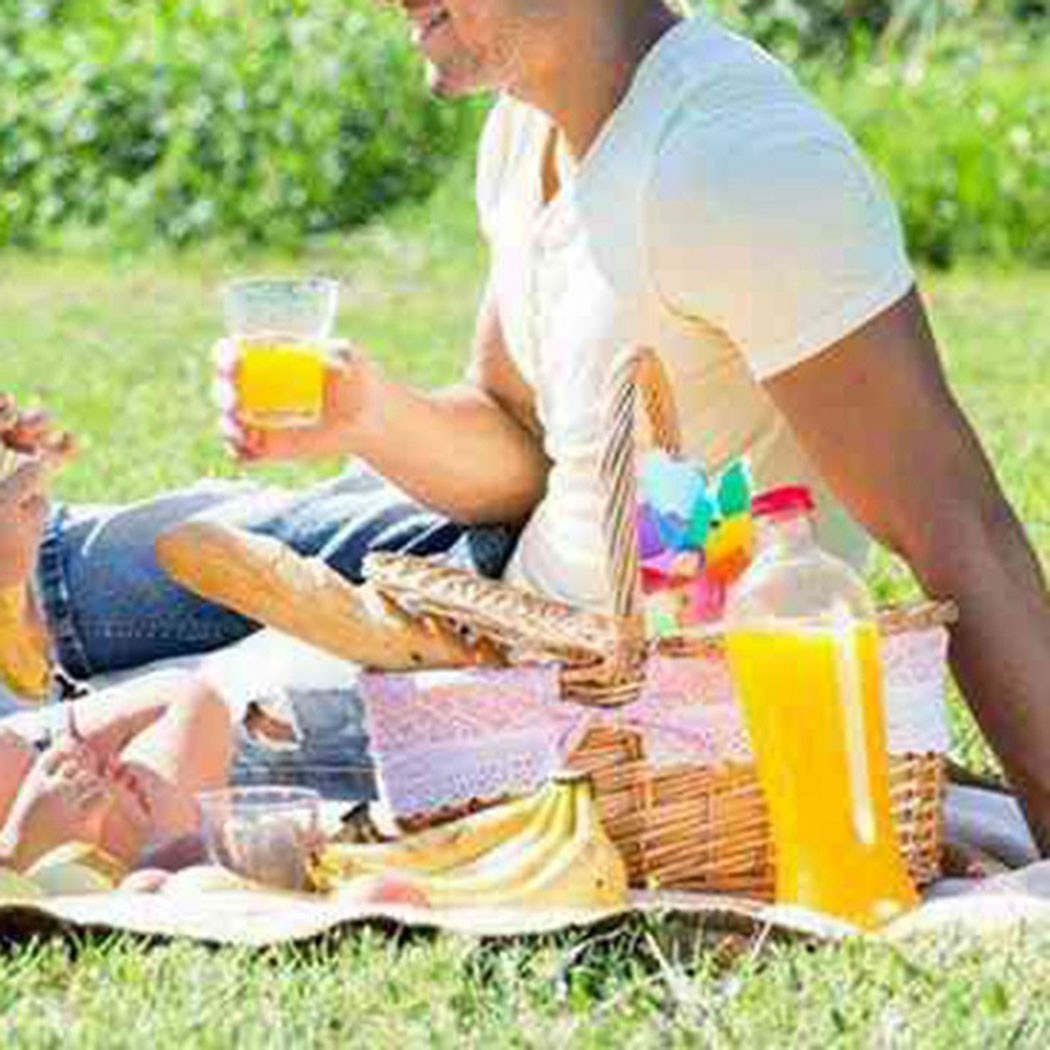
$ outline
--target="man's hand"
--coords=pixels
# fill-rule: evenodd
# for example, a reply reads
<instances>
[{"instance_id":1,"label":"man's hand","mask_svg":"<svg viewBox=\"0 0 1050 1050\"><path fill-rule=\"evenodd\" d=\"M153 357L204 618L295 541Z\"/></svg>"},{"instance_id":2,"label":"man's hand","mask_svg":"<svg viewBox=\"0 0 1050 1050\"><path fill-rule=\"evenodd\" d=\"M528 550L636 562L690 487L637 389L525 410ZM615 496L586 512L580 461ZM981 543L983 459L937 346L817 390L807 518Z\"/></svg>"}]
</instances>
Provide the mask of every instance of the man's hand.
<instances>
[{"instance_id":1,"label":"man's hand","mask_svg":"<svg viewBox=\"0 0 1050 1050\"><path fill-rule=\"evenodd\" d=\"M344 341L331 341L324 346L331 359L326 371L323 415L317 424L285 429L265 429L248 425L243 418L238 396L237 375L241 353L233 340L221 340L212 351L216 368L215 397L220 413L219 425L228 452L240 462L271 462L332 459L352 455L359 443L382 426L383 375L378 365Z\"/></svg>"},{"instance_id":2,"label":"man's hand","mask_svg":"<svg viewBox=\"0 0 1050 1050\"><path fill-rule=\"evenodd\" d=\"M344 343L329 344L336 353L327 374L323 418L318 426L283 430L264 430L244 425L236 389L239 353L228 340L217 344L216 398L220 405L222 430L229 450L239 461L250 462L356 456L420 503L463 524L523 522L544 494L549 467L532 391L521 377L507 348L494 294L487 292L478 315L470 370L466 382L430 392L385 379L379 366Z\"/></svg>"}]
</instances>

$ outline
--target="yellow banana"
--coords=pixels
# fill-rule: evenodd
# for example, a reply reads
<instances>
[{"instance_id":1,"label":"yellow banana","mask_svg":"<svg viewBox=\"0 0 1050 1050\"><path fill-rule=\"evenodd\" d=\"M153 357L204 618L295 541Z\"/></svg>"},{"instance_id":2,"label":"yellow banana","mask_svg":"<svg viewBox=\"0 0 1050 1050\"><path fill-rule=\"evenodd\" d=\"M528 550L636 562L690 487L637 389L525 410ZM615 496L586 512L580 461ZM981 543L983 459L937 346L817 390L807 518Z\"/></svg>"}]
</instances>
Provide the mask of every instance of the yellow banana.
<instances>
[{"instance_id":1,"label":"yellow banana","mask_svg":"<svg viewBox=\"0 0 1050 1050\"><path fill-rule=\"evenodd\" d=\"M550 862L551 856L564 846L571 834L573 815L573 799L571 793L560 784L552 784L547 800L524 830L471 863L445 872L414 876L412 881L426 895L432 906L466 906L486 904L504 896L523 884Z\"/></svg>"},{"instance_id":2,"label":"yellow banana","mask_svg":"<svg viewBox=\"0 0 1050 1050\"><path fill-rule=\"evenodd\" d=\"M582 777L568 784L573 797L575 818L573 834L551 858L549 863L499 901L500 905L525 908L620 908L627 902L628 888L627 872L623 860L602 826L590 778Z\"/></svg>"},{"instance_id":3,"label":"yellow banana","mask_svg":"<svg viewBox=\"0 0 1050 1050\"><path fill-rule=\"evenodd\" d=\"M327 865L327 884L321 881L321 889L350 882L357 876L375 873L405 876L401 879L433 907L608 908L624 906L627 899L627 874L621 856L603 828L592 783L585 774L558 775L544 790L529 798L466 819L449 825L385 845L339 845L326 850L321 869Z\"/></svg>"},{"instance_id":4,"label":"yellow banana","mask_svg":"<svg viewBox=\"0 0 1050 1050\"><path fill-rule=\"evenodd\" d=\"M555 797L546 818L541 814L521 836L477 860L465 870L458 869L439 875L416 875L411 880L433 907L450 907L593 908L622 906L627 900L627 873L620 855L602 827L590 778L575 773L556 777L551 787Z\"/></svg>"},{"instance_id":5,"label":"yellow banana","mask_svg":"<svg viewBox=\"0 0 1050 1050\"><path fill-rule=\"evenodd\" d=\"M403 872L437 873L457 868L469 863L523 832L553 796L552 785L546 785L539 792L391 842L371 844L349 843L331 844L324 848L312 871L314 884L323 891L357 875L391 870Z\"/></svg>"}]
</instances>

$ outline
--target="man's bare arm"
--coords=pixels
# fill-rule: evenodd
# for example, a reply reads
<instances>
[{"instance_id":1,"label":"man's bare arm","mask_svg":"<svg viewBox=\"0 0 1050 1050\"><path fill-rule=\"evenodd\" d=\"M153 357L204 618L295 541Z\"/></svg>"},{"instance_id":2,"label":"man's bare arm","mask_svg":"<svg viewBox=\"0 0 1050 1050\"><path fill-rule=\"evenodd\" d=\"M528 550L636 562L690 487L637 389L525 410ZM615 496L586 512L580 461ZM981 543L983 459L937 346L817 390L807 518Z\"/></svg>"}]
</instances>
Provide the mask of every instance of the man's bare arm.
<instances>
[{"instance_id":1,"label":"man's bare arm","mask_svg":"<svg viewBox=\"0 0 1050 1050\"><path fill-rule=\"evenodd\" d=\"M906 559L928 595L956 600L961 620L952 633L952 668L971 707L1022 799L1034 834L1043 852L1050 853L1050 598L1042 571L975 435L947 385L920 298L915 292L824 354L770 380L766 386L821 474L851 513L881 541Z\"/></svg>"},{"instance_id":2,"label":"man's bare arm","mask_svg":"<svg viewBox=\"0 0 1050 1050\"><path fill-rule=\"evenodd\" d=\"M317 427L288 430L252 430L236 424L227 439L235 454L244 460L279 460L358 456L425 505L464 523L511 522L525 519L543 495L549 465L544 453L531 390L519 374L506 348L494 295L486 293L478 314L471 366L464 383L434 391L423 391L388 379L377 365L361 354L349 353L341 369L329 374L324 421Z\"/></svg>"},{"instance_id":3,"label":"man's bare arm","mask_svg":"<svg viewBox=\"0 0 1050 1050\"><path fill-rule=\"evenodd\" d=\"M380 416L358 434L354 450L384 475L423 502L459 521L475 523L524 521L544 494L548 468L530 389L522 379L507 350L494 297L487 292L479 310L471 365L465 383L429 393L387 382L377 404Z\"/></svg>"}]
</instances>

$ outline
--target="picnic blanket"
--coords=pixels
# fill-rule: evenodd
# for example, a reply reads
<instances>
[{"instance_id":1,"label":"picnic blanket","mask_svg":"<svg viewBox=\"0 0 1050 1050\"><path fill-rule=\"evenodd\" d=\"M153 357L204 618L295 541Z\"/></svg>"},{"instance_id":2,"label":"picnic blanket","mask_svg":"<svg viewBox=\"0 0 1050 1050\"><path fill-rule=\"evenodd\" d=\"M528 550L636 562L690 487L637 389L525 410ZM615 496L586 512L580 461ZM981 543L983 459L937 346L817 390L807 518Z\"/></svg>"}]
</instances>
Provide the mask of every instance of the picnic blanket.
<instances>
[{"instance_id":1,"label":"picnic blanket","mask_svg":"<svg viewBox=\"0 0 1050 1050\"><path fill-rule=\"evenodd\" d=\"M570 929L609 925L633 915L658 915L685 923L706 936L768 937L830 941L861 935L857 929L829 918L800 910L720 895L658 891L633 891L625 909L525 911L499 908L442 910L403 906L373 907L331 897L275 892L224 891L189 895L107 893L93 896L57 897L33 903L0 901L0 939L8 941L64 932L125 932L150 938L186 938L208 943L261 947L306 940L360 926L437 930L491 939L543 935ZM949 792L946 814L949 840L979 848L984 854L1025 866L990 879L945 879L930 888L924 905L884 928L877 936L892 941L950 930L983 933L1008 930L1023 926L1050 929L1050 862L1039 862L1015 801L1000 793L954 786Z\"/></svg>"}]
</instances>

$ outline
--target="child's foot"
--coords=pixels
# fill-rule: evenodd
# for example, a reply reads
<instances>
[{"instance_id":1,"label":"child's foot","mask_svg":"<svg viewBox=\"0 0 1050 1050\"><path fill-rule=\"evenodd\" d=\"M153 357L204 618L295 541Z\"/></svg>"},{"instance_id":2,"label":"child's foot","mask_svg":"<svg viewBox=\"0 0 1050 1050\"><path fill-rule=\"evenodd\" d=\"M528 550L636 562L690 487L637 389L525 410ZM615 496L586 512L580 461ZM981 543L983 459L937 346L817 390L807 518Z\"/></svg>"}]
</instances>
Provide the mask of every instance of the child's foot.
<instances>
[{"instance_id":1,"label":"child's foot","mask_svg":"<svg viewBox=\"0 0 1050 1050\"><path fill-rule=\"evenodd\" d=\"M6 449L19 454L29 456L43 454L58 463L72 456L75 452L75 439L71 433L55 427L49 414L43 409L20 410L13 395L0 392L0 449Z\"/></svg>"},{"instance_id":2,"label":"child's foot","mask_svg":"<svg viewBox=\"0 0 1050 1050\"><path fill-rule=\"evenodd\" d=\"M67 737L40 755L24 780L12 806L3 830L6 858L15 869L24 870L53 849L66 842L76 841L99 845L104 824L113 806L114 789L104 775L97 758L88 746Z\"/></svg>"}]
</instances>

